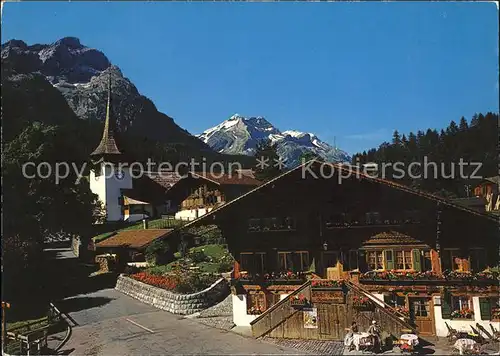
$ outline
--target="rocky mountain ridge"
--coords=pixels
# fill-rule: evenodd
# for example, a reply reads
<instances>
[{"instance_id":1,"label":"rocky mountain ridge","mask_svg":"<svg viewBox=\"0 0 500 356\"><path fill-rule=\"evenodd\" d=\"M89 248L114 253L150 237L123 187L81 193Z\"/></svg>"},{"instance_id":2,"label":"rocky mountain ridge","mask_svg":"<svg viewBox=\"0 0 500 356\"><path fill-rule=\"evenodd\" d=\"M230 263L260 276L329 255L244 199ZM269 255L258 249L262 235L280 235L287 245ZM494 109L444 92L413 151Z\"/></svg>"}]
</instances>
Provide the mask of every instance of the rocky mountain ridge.
<instances>
[{"instance_id":1,"label":"rocky mountain ridge","mask_svg":"<svg viewBox=\"0 0 500 356\"><path fill-rule=\"evenodd\" d=\"M345 152L319 139L315 134L302 132L293 130L281 131L275 127L263 117L246 117L236 114L219 124L196 136L199 138L213 149L219 153L253 155L257 144L262 140L267 140L276 145L278 154L281 158L285 160L287 166L292 167L298 164L302 155L307 152L317 155L327 161L334 162L343 162L350 161L349 155Z\"/></svg>"}]
</instances>

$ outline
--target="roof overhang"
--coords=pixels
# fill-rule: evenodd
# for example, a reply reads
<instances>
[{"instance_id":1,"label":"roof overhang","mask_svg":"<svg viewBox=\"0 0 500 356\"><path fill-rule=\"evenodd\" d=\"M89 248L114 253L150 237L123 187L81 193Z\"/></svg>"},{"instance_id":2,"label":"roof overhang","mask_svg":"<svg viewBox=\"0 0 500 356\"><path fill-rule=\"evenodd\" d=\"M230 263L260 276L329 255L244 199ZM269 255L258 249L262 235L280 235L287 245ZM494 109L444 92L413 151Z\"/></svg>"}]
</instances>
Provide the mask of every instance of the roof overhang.
<instances>
[{"instance_id":1,"label":"roof overhang","mask_svg":"<svg viewBox=\"0 0 500 356\"><path fill-rule=\"evenodd\" d=\"M186 229L206 220L214 220L216 215L225 209L230 209L231 206L239 203L254 193L268 186L272 186L281 179L307 167L324 164L329 165L333 168L345 173L355 174L358 179L370 181L390 187L410 194L415 195L434 201L438 204L444 206L448 206L478 216L485 218L491 221L500 222L499 216L485 213L456 204L451 201L433 194L415 189L381 178L371 176L368 174L355 170L351 166L344 164L326 163L314 159L298 166L264 183L235 199L190 222L181 227L180 229Z\"/></svg>"}]
</instances>

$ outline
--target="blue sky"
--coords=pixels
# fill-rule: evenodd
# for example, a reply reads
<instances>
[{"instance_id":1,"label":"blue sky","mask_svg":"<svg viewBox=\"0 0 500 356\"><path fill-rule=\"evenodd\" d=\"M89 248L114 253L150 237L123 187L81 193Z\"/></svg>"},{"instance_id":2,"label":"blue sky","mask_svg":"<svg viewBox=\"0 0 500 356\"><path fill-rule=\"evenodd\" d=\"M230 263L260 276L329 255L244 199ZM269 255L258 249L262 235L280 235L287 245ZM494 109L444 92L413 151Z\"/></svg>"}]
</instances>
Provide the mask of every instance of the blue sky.
<instances>
[{"instance_id":1,"label":"blue sky","mask_svg":"<svg viewBox=\"0 0 500 356\"><path fill-rule=\"evenodd\" d=\"M2 42L15 38L30 43L50 43L67 36L79 37L83 44L103 51L137 87L141 93L152 99L160 111L172 116L179 125L192 133L199 133L236 113L248 116L263 116L281 130L292 129L316 133L321 139L332 143L335 136L337 145L351 153L377 146L385 140L390 140L394 128L404 133L430 127L439 129L463 116L469 119L475 112L498 111L498 11L494 3L412 2L349 3L303 2L280 3L162 2L157 3L115 2L19 2L4 4L2 18Z\"/></svg>"}]
</instances>

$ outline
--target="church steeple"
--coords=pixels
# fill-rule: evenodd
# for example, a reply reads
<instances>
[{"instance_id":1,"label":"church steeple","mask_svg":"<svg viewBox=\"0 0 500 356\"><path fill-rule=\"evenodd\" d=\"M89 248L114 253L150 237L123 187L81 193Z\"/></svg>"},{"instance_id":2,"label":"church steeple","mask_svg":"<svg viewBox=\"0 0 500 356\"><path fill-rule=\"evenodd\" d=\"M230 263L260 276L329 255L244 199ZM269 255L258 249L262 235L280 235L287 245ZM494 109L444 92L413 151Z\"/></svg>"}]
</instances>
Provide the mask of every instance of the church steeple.
<instances>
[{"instance_id":1,"label":"church steeple","mask_svg":"<svg viewBox=\"0 0 500 356\"><path fill-rule=\"evenodd\" d=\"M111 97L111 73L110 71L108 81L108 95L106 111L106 115L104 129L102 137L100 142L98 146L91 154L92 159L97 161L110 159L112 160L118 158L122 154L118 148L115 139L115 124L113 116L112 118Z\"/></svg>"}]
</instances>

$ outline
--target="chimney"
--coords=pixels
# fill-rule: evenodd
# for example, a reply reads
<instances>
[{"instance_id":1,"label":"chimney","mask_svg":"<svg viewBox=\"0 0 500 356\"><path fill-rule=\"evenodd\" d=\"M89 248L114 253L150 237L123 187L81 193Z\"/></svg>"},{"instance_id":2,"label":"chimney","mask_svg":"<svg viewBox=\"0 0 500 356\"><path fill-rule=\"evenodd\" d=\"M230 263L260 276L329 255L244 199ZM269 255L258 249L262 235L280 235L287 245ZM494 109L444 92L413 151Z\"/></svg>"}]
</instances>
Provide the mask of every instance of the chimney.
<instances>
[{"instance_id":1,"label":"chimney","mask_svg":"<svg viewBox=\"0 0 500 356\"><path fill-rule=\"evenodd\" d=\"M147 218L143 218L143 229L148 229L148 222Z\"/></svg>"}]
</instances>

